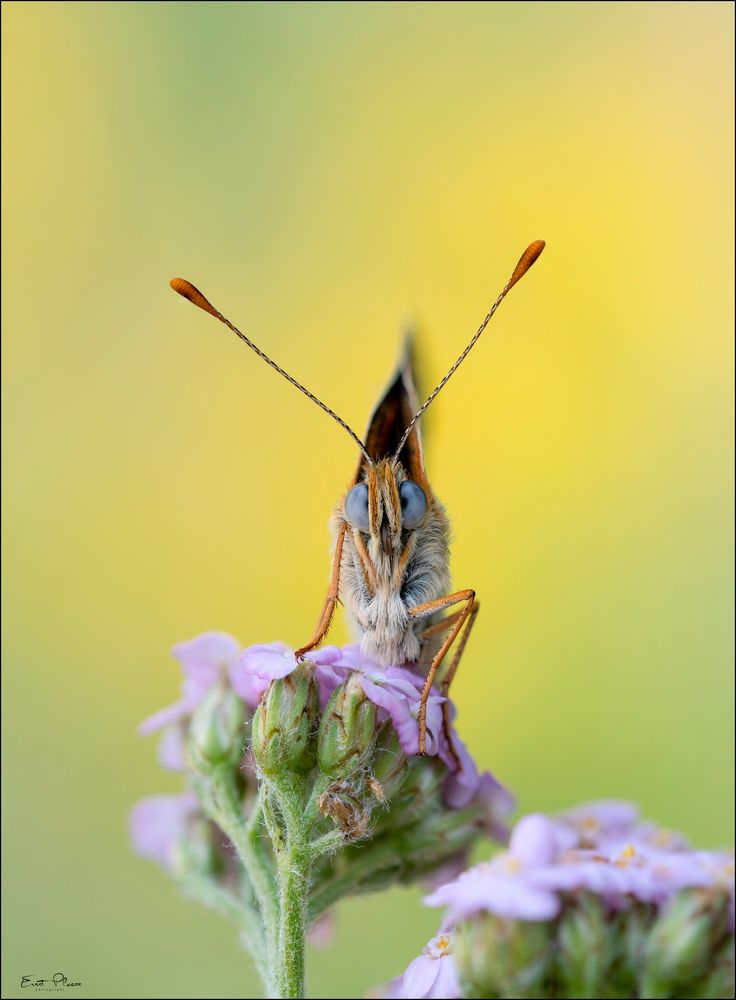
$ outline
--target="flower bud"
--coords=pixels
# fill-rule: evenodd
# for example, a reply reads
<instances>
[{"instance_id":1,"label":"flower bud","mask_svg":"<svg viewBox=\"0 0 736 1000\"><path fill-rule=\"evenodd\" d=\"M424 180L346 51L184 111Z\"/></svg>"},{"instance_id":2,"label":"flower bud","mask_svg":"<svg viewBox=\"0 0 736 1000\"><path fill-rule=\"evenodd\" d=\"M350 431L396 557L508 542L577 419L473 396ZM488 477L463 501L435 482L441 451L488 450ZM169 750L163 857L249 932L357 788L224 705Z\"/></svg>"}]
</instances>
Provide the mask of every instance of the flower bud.
<instances>
[{"instance_id":1,"label":"flower bud","mask_svg":"<svg viewBox=\"0 0 736 1000\"><path fill-rule=\"evenodd\" d=\"M401 790L406 782L409 772L409 764L408 759L401 746L397 732L392 724L386 723L380 732L377 743L374 761L373 773L369 782L369 787L377 800L383 804L388 805Z\"/></svg>"},{"instance_id":2,"label":"flower bud","mask_svg":"<svg viewBox=\"0 0 736 1000\"><path fill-rule=\"evenodd\" d=\"M543 997L554 950L551 946L550 923L506 920L487 913L460 926L455 936L455 958L464 996L469 998L506 997Z\"/></svg>"},{"instance_id":3,"label":"flower bud","mask_svg":"<svg viewBox=\"0 0 736 1000\"><path fill-rule=\"evenodd\" d=\"M191 820L187 826L186 834L178 839L172 848L170 862L172 874L181 881L193 875L204 876L214 876L222 869L222 861L216 851L213 841L211 825L201 816Z\"/></svg>"},{"instance_id":4,"label":"flower bud","mask_svg":"<svg viewBox=\"0 0 736 1000\"><path fill-rule=\"evenodd\" d=\"M706 976L699 995L703 998L729 998L734 996L735 988L734 947L733 932L730 935L714 954L712 969Z\"/></svg>"},{"instance_id":5,"label":"flower bud","mask_svg":"<svg viewBox=\"0 0 736 1000\"><path fill-rule=\"evenodd\" d=\"M645 947L642 996L652 997L700 995L697 988L713 967L713 951L722 940L727 926L728 901L725 893L710 890L690 889L679 892L664 910L653 925Z\"/></svg>"},{"instance_id":6,"label":"flower bud","mask_svg":"<svg viewBox=\"0 0 736 1000\"><path fill-rule=\"evenodd\" d=\"M323 773L335 779L344 779L358 771L370 767L375 746L375 736L376 706L366 698L359 673L353 672L347 680L334 691L323 713L318 740L318 762Z\"/></svg>"},{"instance_id":7,"label":"flower bud","mask_svg":"<svg viewBox=\"0 0 736 1000\"><path fill-rule=\"evenodd\" d=\"M192 762L195 768L206 775L220 765L236 762L241 753L244 737L244 709L242 701L232 690L216 684L207 694L194 713L189 731L189 746Z\"/></svg>"},{"instance_id":8,"label":"flower bud","mask_svg":"<svg viewBox=\"0 0 736 1000\"><path fill-rule=\"evenodd\" d=\"M318 709L318 691L311 665L300 665L292 673L281 679L273 681L255 712L252 725L252 747L257 763L265 774L277 774L285 770L304 771L311 767L314 759L313 732Z\"/></svg>"},{"instance_id":9,"label":"flower bud","mask_svg":"<svg viewBox=\"0 0 736 1000\"><path fill-rule=\"evenodd\" d=\"M591 893L583 893L571 902L559 923L557 948L559 980L563 988L563 994L571 1000L604 995L609 970L617 951L617 929L604 912L601 900Z\"/></svg>"},{"instance_id":10,"label":"flower bud","mask_svg":"<svg viewBox=\"0 0 736 1000\"><path fill-rule=\"evenodd\" d=\"M397 851L409 851L413 856L421 855L421 869L425 867L427 854L437 861L432 866L458 847L458 837L447 829L437 830L436 826L451 818L450 826L454 825L455 814L443 807L441 796L441 785L446 773L435 758L410 757L406 762L406 768L402 769L402 761L391 762L389 753L379 753L384 740L380 739L373 773L385 779L384 800L389 807L378 811L375 821L374 836L383 835L397 838ZM474 839L479 829L474 823L469 839ZM368 787L380 801L369 780ZM459 837L463 845L467 839L464 834Z\"/></svg>"},{"instance_id":11,"label":"flower bud","mask_svg":"<svg viewBox=\"0 0 736 1000\"><path fill-rule=\"evenodd\" d=\"M447 811L443 808L441 790L446 772L435 758L415 756L409 760L407 773L398 796L402 807L393 814L393 822L402 826L436 816Z\"/></svg>"}]
</instances>

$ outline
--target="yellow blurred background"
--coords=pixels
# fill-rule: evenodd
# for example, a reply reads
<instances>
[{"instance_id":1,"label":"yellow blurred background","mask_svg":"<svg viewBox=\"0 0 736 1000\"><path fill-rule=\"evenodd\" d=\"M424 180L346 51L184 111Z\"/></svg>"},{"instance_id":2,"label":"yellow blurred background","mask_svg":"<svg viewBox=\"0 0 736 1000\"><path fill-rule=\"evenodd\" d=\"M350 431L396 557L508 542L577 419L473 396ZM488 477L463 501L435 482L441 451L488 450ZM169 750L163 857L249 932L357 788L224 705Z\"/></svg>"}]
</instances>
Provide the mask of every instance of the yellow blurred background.
<instances>
[{"instance_id":1,"label":"yellow blurred background","mask_svg":"<svg viewBox=\"0 0 736 1000\"><path fill-rule=\"evenodd\" d=\"M418 328L425 390L432 386L467 342L527 243L541 236L549 245L430 412L425 430L431 481L454 521L454 582L476 588L483 607L455 687L461 733L477 759L517 792L521 811L558 808L592 797L623 796L707 848L733 839L731 582L732 230L732 5L724 3L265 4L7 3L3 5L5 441L5 996L20 996L20 976L62 971L84 983L74 996L258 997L255 971L226 923L182 899L163 873L129 853L125 815L136 798L179 786L155 764L155 743L135 736L138 720L177 696L179 677L168 647L211 627L231 631L242 641L305 641L321 606L328 573L328 517L358 458L347 436L222 329L170 292L167 279L182 274L361 431L409 323ZM312 996L355 996L401 971L436 929L438 913L420 908L421 890L398 891L341 905L334 945L308 959Z\"/></svg>"}]
</instances>

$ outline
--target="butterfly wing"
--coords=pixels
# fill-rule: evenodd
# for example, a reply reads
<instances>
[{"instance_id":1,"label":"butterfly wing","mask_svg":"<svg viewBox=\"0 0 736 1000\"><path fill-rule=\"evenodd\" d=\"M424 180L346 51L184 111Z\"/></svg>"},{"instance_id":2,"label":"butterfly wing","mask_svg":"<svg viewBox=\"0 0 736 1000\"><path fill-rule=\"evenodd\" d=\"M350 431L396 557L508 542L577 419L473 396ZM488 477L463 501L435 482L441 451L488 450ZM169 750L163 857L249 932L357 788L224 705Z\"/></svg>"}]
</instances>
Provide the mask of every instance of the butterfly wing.
<instances>
[{"instance_id":1,"label":"butterfly wing","mask_svg":"<svg viewBox=\"0 0 736 1000\"><path fill-rule=\"evenodd\" d=\"M418 407L417 394L415 384L415 350L411 339L407 337L400 361L394 374L370 417L364 441L366 450L373 462L393 454ZM421 433L418 424L412 430L398 457L410 479L418 483L427 493L429 489L424 463ZM365 470L366 462L362 456L353 482L358 482Z\"/></svg>"}]
</instances>

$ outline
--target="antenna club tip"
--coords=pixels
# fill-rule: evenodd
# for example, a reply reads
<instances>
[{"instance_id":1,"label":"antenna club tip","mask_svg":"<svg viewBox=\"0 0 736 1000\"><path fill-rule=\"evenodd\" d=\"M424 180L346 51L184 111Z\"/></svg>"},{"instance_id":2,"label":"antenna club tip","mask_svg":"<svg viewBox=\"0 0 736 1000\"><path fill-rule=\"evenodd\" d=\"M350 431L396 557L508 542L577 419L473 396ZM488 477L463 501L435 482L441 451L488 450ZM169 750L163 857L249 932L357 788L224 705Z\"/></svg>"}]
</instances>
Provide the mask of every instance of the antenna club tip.
<instances>
[{"instance_id":1,"label":"antenna club tip","mask_svg":"<svg viewBox=\"0 0 736 1000\"><path fill-rule=\"evenodd\" d=\"M190 282L183 278L177 277L171 279L169 283L171 288L179 294L186 298L190 298L197 290Z\"/></svg>"},{"instance_id":2,"label":"antenna club tip","mask_svg":"<svg viewBox=\"0 0 736 1000\"><path fill-rule=\"evenodd\" d=\"M170 280L170 287L176 292L206 312L220 319L217 311L200 291L192 284L188 280L181 278L174 278Z\"/></svg>"},{"instance_id":3,"label":"antenna club tip","mask_svg":"<svg viewBox=\"0 0 736 1000\"><path fill-rule=\"evenodd\" d=\"M546 245L545 241L540 239L533 242L527 247L518 262L510 280L508 288L510 288L521 279L542 253Z\"/></svg>"}]
</instances>

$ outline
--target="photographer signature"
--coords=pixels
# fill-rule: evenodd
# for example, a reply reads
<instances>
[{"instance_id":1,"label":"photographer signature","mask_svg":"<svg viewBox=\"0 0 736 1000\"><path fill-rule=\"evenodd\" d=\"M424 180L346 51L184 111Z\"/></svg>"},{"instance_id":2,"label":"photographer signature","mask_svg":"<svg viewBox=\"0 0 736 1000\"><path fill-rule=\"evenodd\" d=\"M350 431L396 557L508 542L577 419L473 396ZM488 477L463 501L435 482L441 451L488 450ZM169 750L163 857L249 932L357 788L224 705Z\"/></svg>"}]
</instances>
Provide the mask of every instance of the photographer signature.
<instances>
[{"instance_id":1,"label":"photographer signature","mask_svg":"<svg viewBox=\"0 0 736 1000\"><path fill-rule=\"evenodd\" d=\"M82 983L79 981L70 980L64 973L58 972L50 978L45 979L36 977L32 975L21 976L21 988L32 988L36 990L49 991L61 991L65 988L77 987L81 987Z\"/></svg>"}]
</instances>

